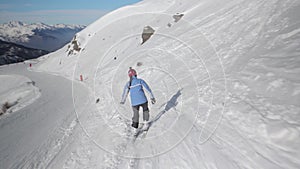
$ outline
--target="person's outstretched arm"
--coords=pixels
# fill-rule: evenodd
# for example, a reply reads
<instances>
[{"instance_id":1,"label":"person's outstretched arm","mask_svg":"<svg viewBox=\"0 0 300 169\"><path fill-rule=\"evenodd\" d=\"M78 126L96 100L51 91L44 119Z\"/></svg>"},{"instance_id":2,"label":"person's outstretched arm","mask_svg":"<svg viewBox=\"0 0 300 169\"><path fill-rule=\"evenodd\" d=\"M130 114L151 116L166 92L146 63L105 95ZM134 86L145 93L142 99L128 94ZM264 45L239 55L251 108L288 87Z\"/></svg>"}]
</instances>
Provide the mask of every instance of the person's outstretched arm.
<instances>
[{"instance_id":1,"label":"person's outstretched arm","mask_svg":"<svg viewBox=\"0 0 300 169\"><path fill-rule=\"evenodd\" d=\"M149 92L151 100L152 99L154 99L155 98L152 92L152 91L148 85L144 80L141 80L141 83L145 89Z\"/></svg>"},{"instance_id":2,"label":"person's outstretched arm","mask_svg":"<svg viewBox=\"0 0 300 169\"><path fill-rule=\"evenodd\" d=\"M127 95L128 97L129 89L129 84L128 81L124 87L122 97L120 104L124 104L126 101Z\"/></svg>"}]
</instances>

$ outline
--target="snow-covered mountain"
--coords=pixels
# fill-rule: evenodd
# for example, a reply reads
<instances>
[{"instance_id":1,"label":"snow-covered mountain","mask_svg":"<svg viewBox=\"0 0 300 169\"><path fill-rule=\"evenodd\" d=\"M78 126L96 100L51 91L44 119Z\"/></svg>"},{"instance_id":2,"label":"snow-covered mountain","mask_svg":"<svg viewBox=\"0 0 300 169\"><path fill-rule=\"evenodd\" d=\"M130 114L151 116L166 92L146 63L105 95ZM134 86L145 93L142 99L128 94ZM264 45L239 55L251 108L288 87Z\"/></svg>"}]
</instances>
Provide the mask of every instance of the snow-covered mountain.
<instances>
[{"instance_id":1,"label":"snow-covered mountain","mask_svg":"<svg viewBox=\"0 0 300 169\"><path fill-rule=\"evenodd\" d=\"M2 65L20 62L31 59L34 59L38 57L46 54L50 52L48 52L40 49L34 49L22 46L23 45L20 45L8 42L3 42L5 41L0 40L0 65Z\"/></svg>"},{"instance_id":2,"label":"snow-covered mountain","mask_svg":"<svg viewBox=\"0 0 300 169\"><path fill-rule=\"evenodd\" d=\"M0 165L4 168L55 168L74 169L78 168L131 169L167 169L171 168L184 169L298 169L300 165L300 75L300 53L299 49L300 39L300 0L273 1L263 0L145 0L137 4L121 8L106 15L75 35L69 44L58 50L35 60L32 70L40 73L24 71L22 67L3 67L1 73L12 72L25 74L36 81L41 90L41 98L21 111L11 113L11 117L1 121L0 138ZM140 137L133 139L131 129L132 108L128 100L124 106L119 104L124 86L128 79L127 75L128 67L136 68L139 77L143 78L153 90L157 103L150 106L151 126L145 138ZM48 73L63 76L70 80L49 75Z\"/></svg>"},{"instance_id":3,"label":"snow-covered mountain","mask_svg":"<svg viewBox=\"0 0 300 169\"><path fill-rule=\"evenodd\" d=\"M74 35L85 27L80 25L65 25L63 24L49 25L42 23L27 24L19 21L13 21L5 24L0 24L0 40L1 40L18 44L28 47L36 49L40 49L48 51L54 51L60 48L70 41Z\"/></svg>"}]
</instances>

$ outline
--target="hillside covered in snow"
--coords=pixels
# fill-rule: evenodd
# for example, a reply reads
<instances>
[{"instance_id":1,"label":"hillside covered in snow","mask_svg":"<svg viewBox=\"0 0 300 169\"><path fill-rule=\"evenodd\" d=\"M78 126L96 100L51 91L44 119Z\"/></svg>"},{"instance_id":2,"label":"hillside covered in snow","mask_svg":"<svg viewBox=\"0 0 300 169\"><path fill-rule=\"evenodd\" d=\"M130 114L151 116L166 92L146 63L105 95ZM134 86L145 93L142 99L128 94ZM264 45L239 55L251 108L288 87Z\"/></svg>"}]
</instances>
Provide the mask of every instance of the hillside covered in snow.
<instances>
[{"instance_id":1,"label":"hillside covered in snow","mask_svg":"<svg viewBox=\"0 0 300 169\"><path fill-rule=\"evenodd\" d=\"M0 93L0 113L1 117L2 117L12 112L14 112L23 108L32 103L40 96L40 92L38 88L35 86L35 82L23 76L9 75L0 75L1 84Z\"/></svg>"},{"instance_id":2,"label":"hillside covered in snow","mask_svg":"<svg viewBox=\"0 0 300 169\"><path fill-rule=\"evenodd\" d=\"M12 21L8 23L0 24L0 40L14 43L25 46L31 48L37 49L41 49L47 51L54 51L60 48L70 41L75 34L83 29L86 26L76 25L65 25L63 24L49 25L42 23L35 23L29 24L18 21Z\"/></svg>"},{"instance_id":3,"label":"hillside covered in snow","mask_svg":"<svg viewBox=\"0 0 300 169\"><path fill-rule=\"evenodd\" d=\"M9 42L7 42L0 40L0 65L10 64L20 62L22 62L26 60L38 58L38 57L49 53L49 52L42 50L38 49L34 49L30 48L20 45Z\"/></svg>"},{"instance_id":4,"label":"hillside covered in snow","mask_svg":"<svg viewBox=\"0 0 300 169\"><path fill-rule=\"evenodd\" d=\"M250 1L244 0L145 0L139 3L121 8L104 16L75 35L71 41L61 49L32 61L33 65L29 72L22 66L1 67L1 74L20 73L37 80L37 87L42 88L41 97L27 107L0 120L0 143L1 147L0 166L7 168L55 168L74 169L78 168L131 169L167 169L171 168L184 169L298 169L300 165L300 49L300 25L299 18L300 2L296 0L254 0ZM151 87L157 101L155 105L150 105L151 126L146 136L133 139L131 128L132 109L128 100L125 105L119 104L124 86L128 79L127 72L129 67L136 69L139 77L144 79ZM25 125L20 131L20 125L13 126L9 123ZM24 146L19 146L20 141Z\"/></svg>"}]
</instances>

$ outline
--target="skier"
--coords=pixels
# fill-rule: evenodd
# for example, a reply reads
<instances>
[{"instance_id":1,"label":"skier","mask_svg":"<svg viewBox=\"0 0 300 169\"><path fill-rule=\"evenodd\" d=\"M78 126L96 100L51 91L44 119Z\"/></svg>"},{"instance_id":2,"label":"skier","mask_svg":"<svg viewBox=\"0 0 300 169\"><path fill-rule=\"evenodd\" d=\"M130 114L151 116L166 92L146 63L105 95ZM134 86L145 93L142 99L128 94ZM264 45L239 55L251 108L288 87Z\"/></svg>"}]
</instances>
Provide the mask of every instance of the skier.
<instances>
[{"instance_id":1,"label":"skier","mask_svg":"<svg viewBox=\"0 0 300 169\"><path fill-rule=\"evenodd\" d=\"M133 69L130 66L128 73L128 75L130 79L126 84L123 91L122 98L120 104L124 104L126 100L128 93L130 93L131 103L133 111L132 125L130 125L134 128L134 132L136 132L139 124L139 108L142 107L143 109L143 117L144 123L143 130L147 130L149 126L149 114L148 101L143 89L145 88L150 94L151 102L154 105L156 101L152 92L150 88L144 80L142 79L137 78L137 72Z\"/></svg>"}]
</instances>

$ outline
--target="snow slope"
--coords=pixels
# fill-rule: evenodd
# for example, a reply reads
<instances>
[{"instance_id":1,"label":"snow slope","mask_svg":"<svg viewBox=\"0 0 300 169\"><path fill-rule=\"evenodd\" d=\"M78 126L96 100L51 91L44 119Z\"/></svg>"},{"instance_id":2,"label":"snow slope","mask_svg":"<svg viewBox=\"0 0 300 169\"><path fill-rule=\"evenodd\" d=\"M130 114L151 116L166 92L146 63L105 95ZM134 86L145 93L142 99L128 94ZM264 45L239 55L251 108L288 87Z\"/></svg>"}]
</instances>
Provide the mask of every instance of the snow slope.
<instances>
[{"instance_id":1,"label":"snow slope","mask_svg":"<svg viewBox=\"0 0 300 169\"><path fill-rule=\"evenodd\" d=\"M35 82L35 86L38 87L41 94L33 103L11 113L0 118L0 164L1 168L48 168L51 163L66 146L72 143L72 140L76 139L77 134L72 134L73 131L79 129L74 111L72 97L72 92L70 89L72 86L72 82L64 78L44 73L27 71L28 65L23 63L6 66L2 66L0 70L1 77L7 77L7 82L11 82L9 87L19 86L22 87L21 82L26 82L30 79ZM86 89L81 87L80 85L73 84L74 88L80 87L82 91L81 97L78 101L84 102ZM15 93L11 91L9 92L11 95L18 94L18 87ZM1 85L1 91L4 86ZM81 132L75 132L79 134Z\"/></svg>"},{"instance_id":2,"label":"snow slope","mask_svg":"<svg viewBox=\"0 0 300 169\"><path fill-rule=\"evenodd\" d=\"M3 115L3 114L12 113L25 107L32 103L38 98L40 97L40 93L38 88L35 86L35 82L23 76L17 75L0 75L1 84L0 93L0 114L2 119Z\"/></svg>"},{"instance_id":3,"label":"snow slope","mask_svg":"<svg viewBox=\"0 0 300 169\"><path fill-rule=\"evenodd\" d=\"M155 168L221 168L234 168L276 169L286 168L297 169L300 165L299 155L300 95L299 63L300 23L298 19L300 4L297 0L278 1L255 0L251 1L241 0L170 0L166 1L146 0L137 4L121 8L101 18L76 35L70 44L55 52L35 60L34 70L46 72L63 76L73 81L72 95L77 122L70 120L59 125L70 126L55 150L48 149L42 146L40 153L31 153L30 157L25 157L26 162L19 161L7 166L20 166L24 168L35 165L39 168L134 168L138 169ZM123 87L128 79L126 73L130 65L137 70L139 76L146 80L151 87L158 103L150 106L152 126L144 139L138 138L133 144L130 130L131 110L129 101L123 106L119 104ZM155 31L148 41L141 45L144 26L151 26ZM82 86L78 84L81 74L83 78ZM8 150L4 154L11 154ZM43 154L43 159L38 155Z\"/></svg>"},{"instance_id":4,"label":"snow slope","mask_svg":"<svg viewBox=\"0 0 300 169\"><path fill-rule=\"evenodd\" d=\"M46 50L47 51L54 51L60 48L70 41L74 35L76 33L84 28L86 26L76 25L65 25L63 24L49 25L42 23L36 23L28 24L18 21L12 21L8 23L0 24L0 39L4 41L10 42L25 46L30 48Z\"/></svg>"}]
</instances>

